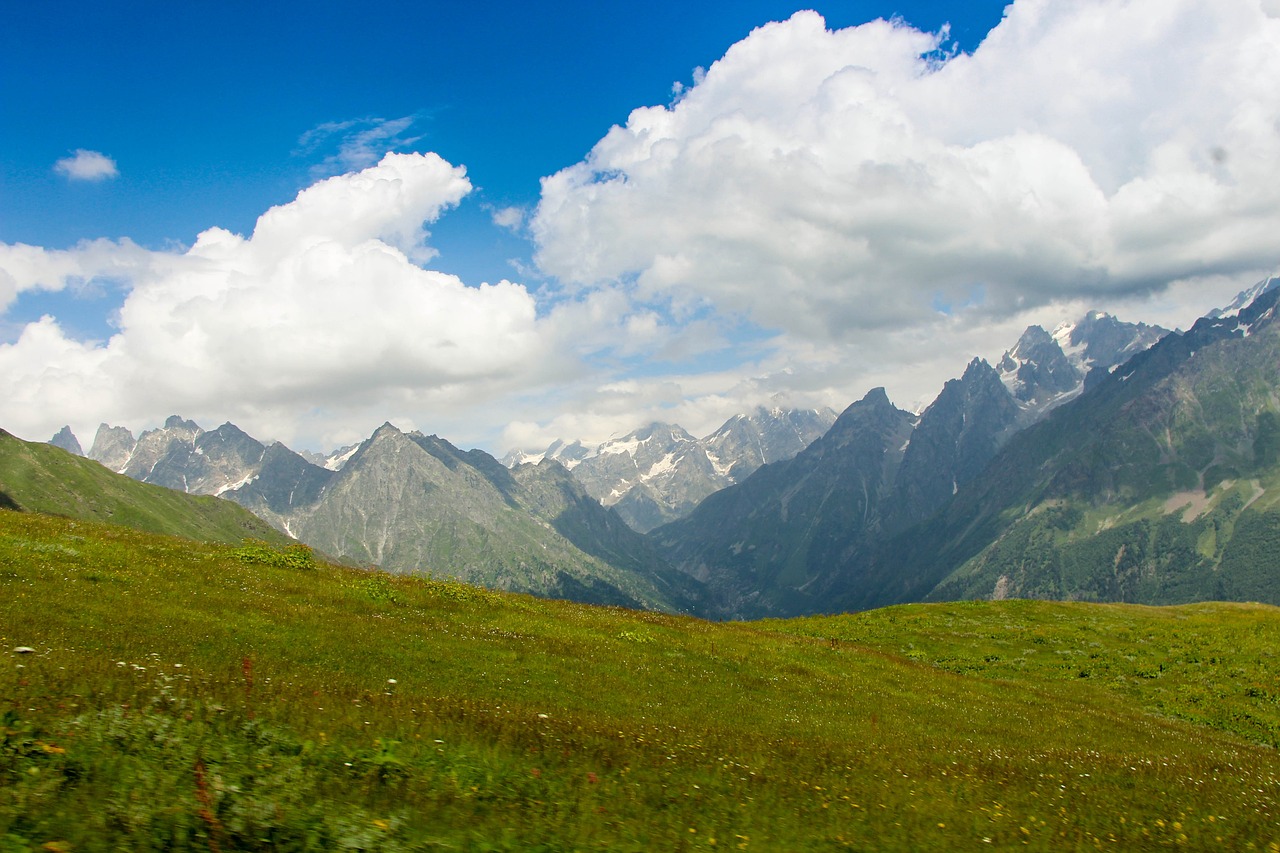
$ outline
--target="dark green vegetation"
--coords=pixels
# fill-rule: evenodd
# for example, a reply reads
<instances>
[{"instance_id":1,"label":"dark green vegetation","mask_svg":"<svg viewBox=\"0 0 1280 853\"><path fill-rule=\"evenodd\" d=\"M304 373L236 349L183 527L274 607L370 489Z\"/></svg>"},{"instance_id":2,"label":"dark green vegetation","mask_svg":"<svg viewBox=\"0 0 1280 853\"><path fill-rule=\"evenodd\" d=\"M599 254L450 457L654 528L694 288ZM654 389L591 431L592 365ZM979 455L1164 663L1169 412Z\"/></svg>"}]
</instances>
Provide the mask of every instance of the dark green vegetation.
<instances>
[{"instance_id":1,"label":"dark green vegetation","mask_svg":"<svg viewBox=\"0 0 1280 853\"><path fill-rule=\"evenodd\" d=\"M330 567L295 549L204 544L34 513L0 512L0 850L299 849L432 850L682 850L1159 849L1280 849L1280 660L1280 611L1262 606L1208 605L1165 609L1015 602L917 605L850 616L742 625L547 601L442 582Z\"/></svg>"},{"instance_id":2,"label":"dark green vegetation","mask_svg":"<svg viewBox=\"0 0 1280 853\"><path fill-rule=\"evenodd\" d=\"M21 441L0 428L0 508L51 513L78 519L105 521L155 533L174 535L198 540L237 543L249 536L284 545L289 539L241 507L210 496L194 496L143 483L113 473L97 463L46 444Z\"/></svg>"}]
</instances>

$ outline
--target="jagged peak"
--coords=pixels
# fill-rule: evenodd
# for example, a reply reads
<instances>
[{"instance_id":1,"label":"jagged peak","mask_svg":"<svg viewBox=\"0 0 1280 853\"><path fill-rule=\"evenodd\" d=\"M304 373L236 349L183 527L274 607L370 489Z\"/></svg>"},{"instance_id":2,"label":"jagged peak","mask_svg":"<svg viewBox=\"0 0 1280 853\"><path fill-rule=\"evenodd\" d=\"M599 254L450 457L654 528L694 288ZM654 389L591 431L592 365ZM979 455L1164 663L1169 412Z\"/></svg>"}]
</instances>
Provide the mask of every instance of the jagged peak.
<instances>
[{"instance_id":1,"label":"jagged peak","mask_svg":"<svg viewBox=\"0 0 1280 853\"><path fill-rule=\"evenodd\" d=\"M997 372L986 360L979 357L974 357L968 364L962 376L962 381L967 383L988 376L998 376Z\"/></svg>"},{"instance_id":2,"label":"jagged peak","mask_svg":"<svg viewBox=\"0 0 1280 853\"><path fill-rule=\"evenodd\" d=\"M68 451L76 455L83 456L84 453L78 439L74 434L69 425L64 425L56 434L49 439L48 443L52 445Z\"/></svg>"},{"instance_id":3,"label":"jagged peak","mask_svg":"<svg viewBox=\"0 0 1280 853\"><path fill-rule=\"evenodd\" d=\"M1033 324L1026 328L1015 345L1014 350L1018 350L1024 347L1052 342L1054 338L1050 333L1041 326L1037 324Z\"/></svg>"},{"instance_id":4,"label":"jagged peak","mask_svg":"<svg viewBox=\"0 0 1280 853\"><path fill-rule=\"evenodd\" d=\"M204 432L198 424L192 420L187 420L176 414L173 414L168 417L164 423L164 429L169 430L183 429L198 433Z\"/></svg>"},{"instance_id":5,"label":"jagged peak","mask_svg":"<svg viewBox=\"0 0 1280 853\"><path fill-rule=\"evenodd\" d=\"M214 434L223 435L232 435L250 437L245 431L230 421L226 421L215 429L204 434L209 435Z\"/></svg>"},{"instance_id":6,"label":"jagged peak","mask_svg":"<svg viewBox=\"0 0 1280 853\"><path fill-rule=\"evenodd\" d=\"M885 386L878 386L869 390L864 396L860 402L873 403L879 405L892 405L887 394Z\"/></svg>"}]
</instances>

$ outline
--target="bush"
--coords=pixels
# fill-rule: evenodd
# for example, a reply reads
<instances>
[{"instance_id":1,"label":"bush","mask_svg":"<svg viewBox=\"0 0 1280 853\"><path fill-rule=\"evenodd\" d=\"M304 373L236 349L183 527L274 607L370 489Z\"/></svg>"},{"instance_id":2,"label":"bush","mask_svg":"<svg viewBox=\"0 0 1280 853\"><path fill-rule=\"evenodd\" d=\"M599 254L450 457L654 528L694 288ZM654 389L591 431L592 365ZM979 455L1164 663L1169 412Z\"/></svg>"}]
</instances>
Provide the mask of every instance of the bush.
<instances>
[{"instance_id":1,"label":"bush","mask_svg":"<svg viewBox=\"0 0 1280 853\"><path fill-rule=\"evenodd\" d=\"M260 540L246 540L245 544L232 552L234 557L242 562L262 564L276 567L302 570L313 569L317 566L312 549L301 543L293 543L279 550Z\"/></svg>"}]
</instances>

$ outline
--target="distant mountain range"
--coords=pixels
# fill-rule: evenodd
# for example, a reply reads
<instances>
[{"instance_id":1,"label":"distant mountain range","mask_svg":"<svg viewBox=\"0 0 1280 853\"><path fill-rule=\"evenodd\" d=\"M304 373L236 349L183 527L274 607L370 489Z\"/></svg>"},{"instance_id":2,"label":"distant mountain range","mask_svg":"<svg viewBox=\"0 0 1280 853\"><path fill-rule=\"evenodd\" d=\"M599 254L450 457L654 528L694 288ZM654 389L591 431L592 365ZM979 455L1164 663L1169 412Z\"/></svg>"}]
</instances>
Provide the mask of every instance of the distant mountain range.
<instances>
[{"instance_id":1,"label":"distant mountain range","mask_svg":"<svg viewBox=\"0 0 1280 853\"><path fill-rule=\"evenodd\" d=\"M853 609L928 598L1021 596L1157 602L1246 597L1280 601L1280 580L1266 569L1268 548L1280 546L1280 331L1274 321L1278 279L1269 280L1180 334L1094 312L1052 331L1031 326L994 366L976 358L919 414L897 409L877 388L833 419L833 412L757 409L699 440L677 426L658 423L598 446L558 442L536 457L508 456L505 465L482 451L461 451L442 439L383 426L364 442L323 457L304 457L279 444L264 445L229 423L209 432L176 416L135 438L127 430L102 424L87 455L134 479L235 501L289 534L326 553L395 571L449 576L493 587L592 602L690 612L717 618L748 618ZM75 453L80 443L65 429L51 442Z\"/></svg>"},{"instance_id":2,"label":"distant mountain range","mask_svg":"<svg viewBox=\"0 0 1280 853\"><path fill-rule=\"evenodd\" d=\"M321 551L358 564L375 565L389 571L451 577L490 587L598 603L674 611L693 610L700 595L699 585L668 567L641 536L587 494L560 464L552 462L509 470L483 451L463 452L435 436L403 432L386 423L364 442L312 462L281 444L263 445L229 422L209 432L175 415L161 428L145 431L135 439L127 429L101 424L88 457L130 478L184 492L219 496L245 507L280 530Z\"/></svg>"},{"instance_id":3,"label":"distant mountain range","mask_svg":"<svg viewBox=\"0 0 1280 853\"><path fill-rule=\"evenodd\" d=\"M502 461L509 466L545 459L557 460L573 473L589 494L606 506L612 506L633 529L644 532L685 515L707 496L746 477L764 464L791 458L827 431L837 416L832 409L808 410L758 407L753 413L735 416L710 435L697 440L680 426L656 422L616 439L588 447L579 442L554 441L542 454L509 453Z\"/></svg>"}]
</instances>

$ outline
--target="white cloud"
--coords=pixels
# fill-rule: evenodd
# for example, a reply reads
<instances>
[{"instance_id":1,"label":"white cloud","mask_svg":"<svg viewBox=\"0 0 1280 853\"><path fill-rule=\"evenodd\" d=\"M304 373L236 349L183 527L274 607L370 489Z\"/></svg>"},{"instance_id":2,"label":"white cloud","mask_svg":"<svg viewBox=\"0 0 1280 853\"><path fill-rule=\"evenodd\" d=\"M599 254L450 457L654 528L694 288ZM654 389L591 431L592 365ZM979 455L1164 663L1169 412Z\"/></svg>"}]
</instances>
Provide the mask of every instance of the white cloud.
<instances>
[{"instance_id":1,"label":"white cloud","mask_svg":"<svg viewBox=\"0 0 1280 853\"><path fill-rule=\"evenodd\" d=\"M95 280L122 280L131 278L149 267L153 254L126 239L118 241L98 239L81 242L71 250L50 250L25 244L0 244L0 312L6 311L20 292L37 290L58 291L69 285L86 284Z\"/></svg>"},{"instance_id":2,"label":"white cloud","mask_svg":"<svg viewBox=\"0 0 1280 853\"><path fill-rule=\"evenodd\" d=\"M72 180L99 181L117 177L119 173L115 161L100 152L84 149L76 149L71 156L60 159L54 164L54 170Z\"/></svg>"},{"instance_id":3,"label":"white cloud","mask_svg":"<svg viewBox=\"0 0 1280 853\"><path fill-rule=\"evenodd\" d=\"M543 282L532 292L510 281L477 288L426 267L433 255L424 229L472 188L464 173L433 155L374 155L406 143L411 119L371 119L322 125L299 141L311 153L332 151L320 169L342 172L264 214L248 238L210 228L186 251L153 252L126 241L93 241L65 250L0 245L0 311L23 292L109 279L128 286L115 337L105 342L74 341L53 317L30 324L0 352L0 425L42 439L68 421L86 443L99 419L141 428L175 411L210 426L229 418L255 434L323 450L364 436L385 419L504 452L510 445L539 450L556 438L601 440L656 419L705 435L732 415L785 394L791 404L843 408L878 384L903 408L928 403L973 355L994 359L1033 321L1049 327L1097 306L1136 319L1181 326L1277 267L1280 245L1280 26L1272 0L1076 0L1015 0L1005 20L972 55L939 55L941 37L882 21L830 33L814 12L756 30L663 106L640 109L599 141L586 161L545 179L538 210L489 210L495 225L534 235Z\"/></svg>"},{"instance_id":4,"label":"white cloud","mask_svg":"<svg viewBox=\"0 0 1280 853\"><path fill-rule=\"evenodd\" d=\"M286 438L324 418L328 430L350 429L353 422L370 428L388 417L421 418L423 412L464 408L537 381L541 366L558 364L547 353L533 299L522 286L508 282L469 288L453 276L423 268L413 259L430 257L422 224L432 221L471 190L464 172L434 155L387 155L377 166L314 184L291 202L263 213L249 238L210 228L185 252L149 252L127 242L98 241L60 252L25 246L0 246L0 266L8 289L57 288L74 277L127 276L130 288L118 315L119 332L106 342L76 342L50 316L27 326L14 344L0 346L0 417L8 429L42 438L66 421L90 430L101 420L138 426L175 411L215 425L228 417L260 435Z\"/></svg>"},{"instance_id":5,"label":"white cloud","mask_svg":"<svg viewBox=\"0 0 1280 853\"><path fill-rule=\"evenodd\" d=\"M945 322L936 306L969 306L967 313L1003 318L1056 300L1125 298L1157 290L1170 280L1264 272L1280 261L1280 86L1280 21L1265 15L1259 0L1079 0L1018 0L975 53L938 62L939 37L881 21L833 32L811 11L759 29L734 46L670 107L640 108L598 142L586 160L546 179L533 227L542 271L581 285L634 279L642 296L738 313L788 334L833 342L862 340L879 328Z\"/></svg>"},{"instance_id":6,"label":"white cloud","mask_svg":"<svg viewBox=\"0 0 1280 853\"><path fill-rule=\"evenodd\" d=\"M526 210L516 205L491 210L491 219L495 225L517 233L525 224L528 214Z\"/></svg>"}]
</instances>

